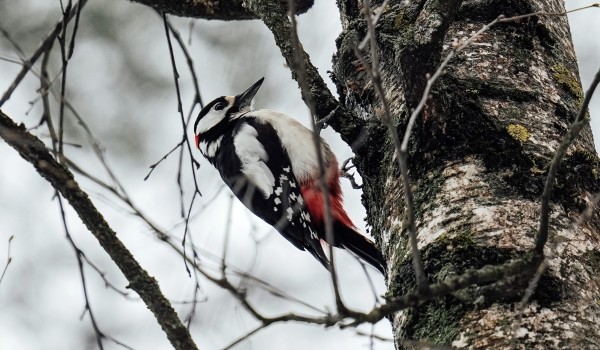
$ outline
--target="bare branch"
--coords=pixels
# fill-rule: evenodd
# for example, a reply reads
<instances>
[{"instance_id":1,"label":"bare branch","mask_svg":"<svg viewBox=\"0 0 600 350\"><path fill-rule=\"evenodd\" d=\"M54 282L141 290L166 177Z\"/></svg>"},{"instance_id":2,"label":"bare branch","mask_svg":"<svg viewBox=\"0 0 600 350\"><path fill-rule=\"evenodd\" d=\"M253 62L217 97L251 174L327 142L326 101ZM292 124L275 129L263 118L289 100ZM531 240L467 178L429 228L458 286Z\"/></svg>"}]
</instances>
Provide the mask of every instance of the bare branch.
<instances>
[{"instance_id":1,"label":"bare branch","mask_svg":"<svg viewBox=\"0 0 600 350\"><path fill-rule=\"evenodd\" d=\"M209 19L210 20L249 20L258 19L257 15L245 7L242 0L233 0L223 1L213 0L191 1L176 1L154 0L133 0L136 2L152 7L161 12L174 15L180 16ZM295 13L300 14L305 12L312 7L314 0L295 0L297 12ZM287 0L280 0L284 4Z\"/></svg>"},{"instance_id":2,"label":"bare branch","mask_svg":"<svg viewBox=\"0 0 600 350\"><path fill-rule=\"evenodd\" d=\"M298 54L305 68L306 81L314 101L314 107L317 119L323 119L335 110L334 116L329 119L328 124L339 133L342 138L348 145L355 146L354 141L359 138L363 129L366 125L366 121L355 116L335 99L329 90L323 79L301 46L295 52L293 44L293 31L292 26L285 10L278 2L263 0L244 0L245 6L259 16L272 33L276 43L291 70L292 78L297 80L302 91L299 79L300 72L297 63ZM303 98L307 97L302 93Z\"/></svg>"},{"instance_id":3,"label":"bare branch","mask_svg":"<svg viewBox=\"0 0 600 350\"><path fill-rule=\"evenodd\" d=\"M50 182L55 189L70 203L90 232L94 235L105 250L123 273L130 283L129 287L138 293L142 299L158 320L174 348L179 349L197 349L190 335L179 319L169 302L162 293L156 281L142 268L129 251L118 239L115 233L97 210L86 194L81 189L71 173L54 159L40 140L27 132L23 126L18 126L6 115L0 111L0 136L24 158L34 166L40 175Z\"/></svg>"},{"instance_id":4,"label":"bare branch","mask_svg":"<svg viewBox=\"0 0 600 350\"><path fill-rule=\"evenodd\" d=\"M56 25L53 31L46 36L42 43L29 59L25 61L23 67L9 88L2 96L0 99L0 108L9 99L26 74L31 70L31 68L40 56L49 49L54 41L61 32L63 25L66 25L79 11L78 7L83 7L87 2L87 0L80 0L75 6L76 11L72 11L60 22Z\"/></svg>"},{"instance_id":5,"label":"bare branch","mask_svg":"<svg viewBox=\"0 0 600 350\"><path fill-rule=\"evenodd\" d=\"M183 129L183 135L187 135L187 123L183 113L181 96L179 84L179 74L177 69L172 45L170 37L170 33L167 19L166 14L163 13L163 20L169 51L174 78L177 96L177 109L180 115L182 125ZM192 172L195 185L195 189L197 194L201 195L196 179L196 175L194 166L196 162L192 155L192 148L190 144L189 139L185 136L185 142L192 164Z\"/></svg>"}]
</instances>

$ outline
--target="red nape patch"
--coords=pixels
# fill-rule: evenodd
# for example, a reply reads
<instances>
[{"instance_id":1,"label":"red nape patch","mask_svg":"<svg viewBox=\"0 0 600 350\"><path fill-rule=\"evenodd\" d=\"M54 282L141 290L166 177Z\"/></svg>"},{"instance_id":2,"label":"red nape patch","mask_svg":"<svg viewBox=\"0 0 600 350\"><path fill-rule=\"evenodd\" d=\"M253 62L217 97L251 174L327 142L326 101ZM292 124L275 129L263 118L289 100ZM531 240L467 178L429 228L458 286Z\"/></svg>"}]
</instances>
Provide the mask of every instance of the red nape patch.
<instances>
[{"instance_id":1,"label":"red nape patch","mask_svg":"<svg viewBox=\"0 0 600 350\"><path fill-rule=\"evenodd\" d=\"M324 204L322 191L318 187L310 186L301 186L301 192L312 219L315 223L320 224L324 222ZM332 209L332 215L334 219L349 227L355 228L355 226L343 208L341 193L337 195L330 195L330 201Z\"/></svg>"},{"instance_id":2,"label":"red nape patch","mask_svg":"<svg viewBox=\"0 0 600 350\"><path fill-rule=\"evenodd\" d=\"M199 145L200 139L199 135L195 135L195 145L197 149L199 149Z\"/></svg>"}]
</instances>

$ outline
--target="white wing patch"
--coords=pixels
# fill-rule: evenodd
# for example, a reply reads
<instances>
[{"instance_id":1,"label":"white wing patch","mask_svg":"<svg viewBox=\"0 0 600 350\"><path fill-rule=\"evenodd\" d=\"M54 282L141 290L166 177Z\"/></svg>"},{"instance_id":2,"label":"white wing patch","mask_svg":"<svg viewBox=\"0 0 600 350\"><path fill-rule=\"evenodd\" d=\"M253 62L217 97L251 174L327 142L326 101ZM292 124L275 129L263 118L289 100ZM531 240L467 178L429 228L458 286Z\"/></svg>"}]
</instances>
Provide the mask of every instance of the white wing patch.
<instances>
[{"instance_id":1,"label":"white wing patch","mask_svg":"<svg viewBox=\"0 0 600 350\"><path fill-rule=\"evenodd\" d=\"M275 182L274 176L266 164L269 158L264 146L258 141L257 136L258 134L255 128L245 123L235 136L233 141L236 153L242 164L242 172L252 184L258 188L264 195L266 199L273 193Z\"/></svg>"},{"instance_id":2,"label":"white wing patch","mask_svg":"<svg viewBox=\"0 0 600 350\"><path fill-rule=\"evenodd\" d=\"M314 146L312 132L297 121L283 114L269 110L256 110L251 112L251 116L255 117L261 122L271 124L276 131L283 145L289 156L294 174L298 181L302 184L305 180L318 177L318 160L316 151ZM330 162L336 159L325 141L321 139L323 147L323 155L327 167ZM297 184L293 183L291 185L293 187Z\"/></svg>"}]
</instances>

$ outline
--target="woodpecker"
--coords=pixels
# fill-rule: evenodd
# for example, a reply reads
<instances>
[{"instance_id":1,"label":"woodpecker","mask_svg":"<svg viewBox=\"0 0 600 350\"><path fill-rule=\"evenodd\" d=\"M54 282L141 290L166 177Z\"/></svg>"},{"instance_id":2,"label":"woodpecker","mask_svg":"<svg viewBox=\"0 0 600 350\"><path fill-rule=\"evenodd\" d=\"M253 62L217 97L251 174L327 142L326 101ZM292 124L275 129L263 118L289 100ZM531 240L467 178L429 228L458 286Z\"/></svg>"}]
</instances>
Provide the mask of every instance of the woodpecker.
<instances>
[{"instance_id":1,"label":"woodpecker","mask_svg":"<svg viewBox=\"0 0 600 350\"><path fill-rule=\"evenodd\" d=\"M300 250L308 250L324 267L329 268L329 261L324 250L326 244L324 196L320 186L320 169L311 131L295 120L283 114L267 109L252 110L253 99L265 78L261 78L244 92L236 96L221 96L206 105L200 112L194 124L195 144L202 154L219 172L223 180L242 203L256 215L272 226L284 237ZM328 144L321 138L323 158L333 221L334 239L332 243L335 247L346 248L379 270L382 274L386 275L386 266L382 255L374 243L361 234L351 220L343 207L338 163Z\"/></svg>"}]
</instances>

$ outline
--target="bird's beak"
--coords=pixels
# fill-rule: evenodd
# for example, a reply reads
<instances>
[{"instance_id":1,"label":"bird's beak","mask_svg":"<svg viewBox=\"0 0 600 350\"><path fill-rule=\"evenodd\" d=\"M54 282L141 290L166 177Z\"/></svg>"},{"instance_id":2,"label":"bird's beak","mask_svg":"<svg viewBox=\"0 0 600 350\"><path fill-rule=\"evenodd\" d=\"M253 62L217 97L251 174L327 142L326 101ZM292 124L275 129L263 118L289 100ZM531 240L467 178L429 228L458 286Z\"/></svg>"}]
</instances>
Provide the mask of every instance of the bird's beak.
<instances>
[{"instance_id":1,"label":"bird's beak","mask_svg":"<svg viewBox=\"0 0 600 350\"><path fill-rule=\"evenodd\" d=\"M199 149L199 145L200 139L199 135L195 134L195 144L197 149Z\"/></svg>"},{"instance_id":2,"label":"bird's beak","mask_svg":"<svg viewBox=\"0 0 600 350\"><path fill-rule=\"evenodd\" d=\"M260 79L245 91L235 97L235 103L237 106L239 111L243 111L251 105L254 97L258 91L264 80L264 77Z\"/></svg>"}]
</instances>

